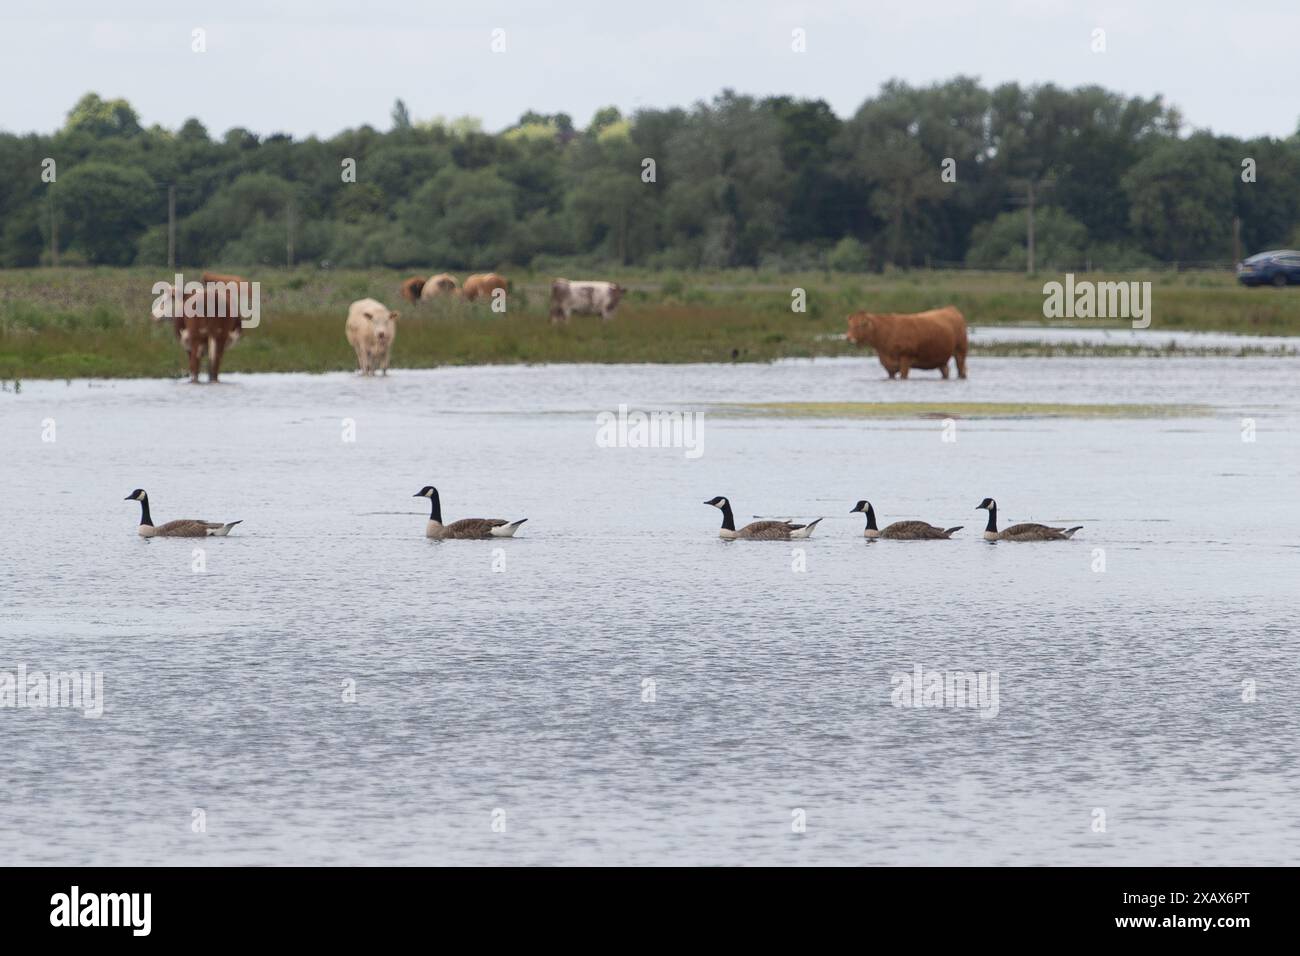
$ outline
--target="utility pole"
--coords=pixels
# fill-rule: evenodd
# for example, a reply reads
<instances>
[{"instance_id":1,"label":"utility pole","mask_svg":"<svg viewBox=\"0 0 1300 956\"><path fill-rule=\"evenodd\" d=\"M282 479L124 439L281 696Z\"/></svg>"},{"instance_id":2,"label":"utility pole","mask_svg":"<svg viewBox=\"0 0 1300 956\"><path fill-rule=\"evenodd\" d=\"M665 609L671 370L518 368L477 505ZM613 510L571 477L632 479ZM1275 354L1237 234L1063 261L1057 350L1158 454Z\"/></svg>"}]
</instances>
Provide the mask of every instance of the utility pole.
<instances>
[{"instance_id":1,"label":"utility pole","mask_svg":"<svg viewBox=\"0 0 1300 956\"><path fill-rule=\"evenodd\" d=\"M1032 178L1027 184L1027 274L1032 275L1036 272L1035 255L1035 184Z\"/></svg>"},{"instance_id":2,"label":"utility pole","mask_svg":"<svg viewBox=\"0 0 1300 956\"><path fill-rule=\"evenodd\" d=\"M175 208L176 188L174 184L168 186L168 239L167 262L169 271L174 271L175 267L176 235L176 225Z\"/></svg>"},{"instance_id":3,"label":"utility pole","mask_svg":"<svg viewBox=\"0 0 1300 956\"><path fill-rule=\"evenodd\" d=\"M286 255L288 267L292 268L294 264L294 245L295 213L293 201L290 199L286 206L287 237L286 238Z\"/></svg>"},{"instance_id":4,"label":"utility pole","mask_svg":"<svg viewBox=\"0 0 1300 956\"><path fill-rule=\"evenodd\" d=\"M1013 204L1026 206L1027 214L1026 234L1027 242L1027 259L1026 274L1033 275L1036 271L1036 209L1040 189L1049 189L1055 185L1055 178L1038 179L1031 177L1013 179L1011 183L1024 186L1026 195L1022 198L1017 196L1010 199Z\"/></svg>"},{"instance_id":5,"label":"utility pole","mask_svg":"<svg viewBox=\"0 0 1300 956\"><path fill-rule=\"evenodd\" d=\"M48 191L49 203L50 235L51 246L51 267L59 267L58 221L54 199L54 193L52 188Z\"/></svg>"},{"instance_id":6,"label":"utility pole","mask_svg":"<svg viewBox=\"0 0 1300 956\"><path fill-rule=\"evenodd\" d=\"M1242 260L1241 251L1241 218L1234 215L1232 223L1233 247L1233 263L1234 267Z\"/></svg>"}]
</instances>

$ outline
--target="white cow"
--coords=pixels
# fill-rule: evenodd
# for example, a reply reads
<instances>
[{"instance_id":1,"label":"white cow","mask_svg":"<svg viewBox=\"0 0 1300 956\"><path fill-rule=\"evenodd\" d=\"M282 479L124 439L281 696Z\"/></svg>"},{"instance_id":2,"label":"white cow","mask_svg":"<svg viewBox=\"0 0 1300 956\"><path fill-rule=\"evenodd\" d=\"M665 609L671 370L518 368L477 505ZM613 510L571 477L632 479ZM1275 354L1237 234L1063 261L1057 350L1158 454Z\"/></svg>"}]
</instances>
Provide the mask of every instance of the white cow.
<instances>
[{"instance_id":1,"label":"white cow","mask_svg":"<svg viewBox=\"0 0 1300 956\"><path fill-rule=\"evenodd\" d=\"M615 283L604 281L571 281L560 278L553 281L551 289L551 319L553 323L568 322L571 313L600 314L604 322L611 319L625 290Z\"/></svg>"},{"instance_id":2,"label":"white cow","mask_svg":"<svg viewBox=\"0 0 1300 956\"><path fill-rule=\"evenodd\" d=\"M400 312L392 311L376 300L367 298L353 302L350 307L346 324L347 339L356 352L360 373L367 376L372 375L377 367L387 374L391 349L396 332Z\"/></svg>"}]
</instances>

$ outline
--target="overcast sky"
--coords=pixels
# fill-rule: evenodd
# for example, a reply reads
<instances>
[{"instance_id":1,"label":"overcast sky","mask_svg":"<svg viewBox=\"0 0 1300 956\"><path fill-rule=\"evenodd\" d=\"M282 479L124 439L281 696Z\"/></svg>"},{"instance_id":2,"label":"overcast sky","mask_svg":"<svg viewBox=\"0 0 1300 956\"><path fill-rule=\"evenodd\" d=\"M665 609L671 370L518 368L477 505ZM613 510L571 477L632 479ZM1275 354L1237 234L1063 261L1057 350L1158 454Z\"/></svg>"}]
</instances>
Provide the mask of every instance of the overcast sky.
<instances>
[{"instance_id":1,"label":"overcast sky","mask_svg":"<svg viewBox=\"0 0 1300 956\"><path fill-rule=\"evenodd\" d=\"M511 124L526 110L569 113L583 126L598 107L688 106L723 90L825 99L843 117L892 77L918 86L960 74L977 75L988 87L1004 81L1096 84L1131 95L1162 95L1181 110L1189 126L1238 135L1290 135L1300 119L1300 2L1273 0L1231 5L1211 0L1128 0L1124 2L1064 2L1060 0L931 0L795 3L762 0L573 0L437 3L379 0L224 0L199 4L176 0L37 2L0 0L0 130L52 132L84 92L128 99L146 123L174 128L195 115L216 135L238 125L257 132L328 135L366 123L387 130L393 100L404 99L414 119L474 114L492 131ZM192 30L205 29L207 52L192 53ZM791 51L793 30L806 30L806 53ZM1091 52L1093 30L1105 30L1105 53ZM496 29L504 31L505 52L491 52Z\"/></svg>"}]
</instances>

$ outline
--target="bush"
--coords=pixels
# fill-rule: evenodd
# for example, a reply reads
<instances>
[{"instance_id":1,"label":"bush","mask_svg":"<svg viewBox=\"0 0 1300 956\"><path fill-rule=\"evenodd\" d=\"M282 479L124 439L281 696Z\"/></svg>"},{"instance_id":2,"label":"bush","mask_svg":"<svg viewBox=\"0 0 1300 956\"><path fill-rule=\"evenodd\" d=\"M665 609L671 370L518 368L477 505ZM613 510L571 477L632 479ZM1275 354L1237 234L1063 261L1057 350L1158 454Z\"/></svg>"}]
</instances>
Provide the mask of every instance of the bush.
<instances>
[{"instance_id":1,"label":"bush","mask_svg":"<svg viewBox=\"0 0 1300 956\"><path fill-rule=\"evenodd\" d=\"M827 256L827 264L830 269L837 272L852 273L864 273L870 271L870 252L868 247L853 237L844 237L833 248Z\"/></svg>"}]
</instances>

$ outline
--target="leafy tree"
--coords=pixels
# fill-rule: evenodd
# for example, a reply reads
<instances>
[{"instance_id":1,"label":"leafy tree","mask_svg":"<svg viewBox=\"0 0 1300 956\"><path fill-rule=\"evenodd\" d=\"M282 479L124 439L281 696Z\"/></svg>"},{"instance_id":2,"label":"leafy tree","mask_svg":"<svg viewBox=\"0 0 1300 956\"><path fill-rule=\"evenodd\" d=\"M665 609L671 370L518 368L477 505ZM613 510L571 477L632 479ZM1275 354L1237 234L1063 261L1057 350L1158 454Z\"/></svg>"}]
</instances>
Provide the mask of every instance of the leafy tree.
<instances>
[{"instance_id":1,"label":"leafy tree","mask_svg":"<svg viewBox=\"0 0 1300 956\"><path fill-rule=\"evenodd\" d=\"M1003 212L991 222L977 225L973 231L966 263L973 267L989 269L1024 270L1027 262L1027 211ZM1081 268L1085 261L1088 236L1086 228L1059 207L1040 207L1035 214L1035 268L1051 271L1063 271Z\"/></svg>"},{"instance_id":2,"label":"leafy tree","mask_svg":"<svg viewBox=\"0 0 1300 956\"><path fill-rule=\"evenodd\" d=\"M408 231L428 249L429 260L455 268L484 268L496 266L503 259L514 220L514 188L491 169L466 170L450 166L440 172L414 195L403 211L402 220Z\"/></svg>"},{"instance_id":3,"label":"leafy tree","mask_svg":"<svg viewBox=\"0 0 1300 956\"><path fill-rule=\"evenodd\" d=\"M403 132L408 131L412 128L412 124L409 112L403 100L399 98L395 102L391 113L392 127L395 132Z\"/></svg>"},{"instance_id":4,"label":"leafy tree","mask_svg":"<svg viewBox=\"0 0 1300 956\"><path fill-rule=\"evenodd\" d=\"M67 115L64 130L70 132L81 132L96 138L131 136L139 135L142 131L138 115L125 99L105 100L92 92L84 95Z\"/></svg>"},{"instance_id":5,"label":"leafy tree","mask_svg":"<svg viewBox=\"0 0 1300 956\"><path fill-rule=\"evenodd\" d=\"M1300 130L1288 139L1182 136L1180 114L1159 98L1127 97L1101 88L1006 84L990 89L965 76L920 87L890 81L843 121L822 101L779 96L755 98L728 91L686 109L599 110L581 132L566 113L525 112L511 129L489 134L473 116L415 122L401 99L394 102L390 130L361 125L324 139L234 128L216 136L191 117L178 130L142 126L130 104L87 93L51 134L0 135L0 266L31 266L43 261L56 221L66 262L161 262L166 254L167 187L175 187L179 259L185 266L282 262L291 209L298 261L472 268L557 262L559 257L675 268L757 267L854 269L926 263L964 261L1018 268L1023 260L1023 209L1008 209L1030 181L1044 181L1038 258L1140 265L1152 261L1223 261L1230 255L1234 216L1240 219L1243 252L1295 243L1300 227ZM355 160L357 182L341 182L340 163ZM43 179L46 158L57 158L58 182ZM1241 181L1242 159L1255 161L1255 182Z\"/></svg>"},{"instance_id":6,"label":"leafy tree","mask_svg":"<svg viewBox=\"0 0 1300 956\"><path fill-rule=\"evenodd\" d=\"M61 179L57 187L56 200L62 221L65 225L64 240L79 248L91 264L126 265L134 261L137 239L151 220L151 212L159 206L159 192L148 176L140 170L97 162L88 162L71 169Z\"/></svg>"},{"instance_id":7,"label":"leafy tree","mask_svg":"<svg viewBox=\"0 0 1300 956\"><path fill-rule=\"evenodd\" d=\"M1122 183L1129 200L1131 227L1146 249L1162 260L1187 262L1226 259L1231 256L1231 221L1233 217L1233 187L1236 171L1233 159L1210 134L1199 133L1186 140L1172 140L1162 144L1125 174Z\"/></svg>"}]
</instances>

